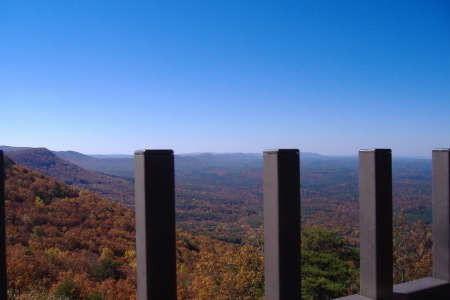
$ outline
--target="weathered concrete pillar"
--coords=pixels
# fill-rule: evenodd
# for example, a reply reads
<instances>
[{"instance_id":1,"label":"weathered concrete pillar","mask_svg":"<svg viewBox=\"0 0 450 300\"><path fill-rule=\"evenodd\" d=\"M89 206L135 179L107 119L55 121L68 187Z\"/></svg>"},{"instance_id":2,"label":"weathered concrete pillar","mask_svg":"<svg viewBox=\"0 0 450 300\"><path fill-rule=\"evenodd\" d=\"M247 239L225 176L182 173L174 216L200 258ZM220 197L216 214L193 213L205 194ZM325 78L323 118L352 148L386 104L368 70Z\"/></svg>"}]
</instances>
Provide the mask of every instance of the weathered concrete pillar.
<instances>
[{"instance_id":1,"label":"weathered concrete pillar","mask_svg":"<svg viewBox=\"0 0 450 300\"><path fill-rule=\"evenodd\" d=\"M7 288L6 265L6 238L5 217L5 204L4 183L5 179L4 162L4 158L3 151L0 151L0 300L7 300Z\"/></svg>"},{"instance_id":2,"label":"weathered concrete pillar","mask_svg":"<svg viewBox=\"0 0 450 300\"><path fill-rule=\"evenodd\" d=\"M370 149L359 151L359 187L360 211L360 294L371 299L382 299L393 296L393 249L392 216L392 170L391 149Z\"/></svg>"},{"instance_id":3,"label":"weathered concrete pillar","mask_svg":"<svg viewBox=\"0 0 450 300\"><path fill-rule=\"evenodd\" d=\"M144 150L135 152L135 194L136 228L137 274L138 300L176 300L176 278L175 229L175 203L174 180L174 156L172 150Z\"/></svg>"},{"instance_id":4,"label":"weathered concrete pillar","mask_svg":"<svg viewBox=\"0 0 450 300\"><path fill-rule=\"evenodd\" d=\"M300 254L300 182L299 149L280 149L278 150L264 150L264 241L265 263L265 300L292 300L301 299Z\"/></svg>"},{"instance_id":5,"label":"weathered concrete pillar","mask_svg":"<svg viewBox=\"0 0 450 300\"><path fill-rule=\"evenodd\" d=\"M432 200L433 204L432 209L433 219L432 223L433 237L433 277L447 281L450 281L450 149L434 149L432 153L432 163L433 167L432 174Z\"/></svg>"}]
</instances>

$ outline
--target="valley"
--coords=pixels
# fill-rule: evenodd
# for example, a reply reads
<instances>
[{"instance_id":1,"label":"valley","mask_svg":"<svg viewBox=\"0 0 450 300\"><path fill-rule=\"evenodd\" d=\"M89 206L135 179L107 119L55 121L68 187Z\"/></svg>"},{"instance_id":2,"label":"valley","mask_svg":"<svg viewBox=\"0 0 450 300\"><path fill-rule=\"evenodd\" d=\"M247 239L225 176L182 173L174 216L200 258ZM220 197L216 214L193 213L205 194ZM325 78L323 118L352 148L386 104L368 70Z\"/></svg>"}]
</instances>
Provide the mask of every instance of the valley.
<instances>
[{"instance_id":1,"label":"valley","mask_svg":"<svg viewBox=\"0 0 450 300\"><path fill-rule=\"evenodd\" d=\"M176 201L176 212L177 226L196 234L204 234L227 242L240 243L247 242L258 243L261 237L263 212L262 201L262 154L211 154L205 153L192 155L175 155ZM301 203L302 223L308 226L319 225L329 228L339 228L343 235L357 246L358 240L358 157L335 157L309 153L301 153ZM88 190L110 200L124 205L130 208L134 207L133 158L98 158L71 151L53 152L44 148L26 148L7 152L7 156L17 163L34 169L81 190ZM393 158L393 183L394 213L404 212L408 219L415 220L423 219L428 224L431 220L431 159ZM128 174L121 178L119 174Z\"/></svg>"},{"instance_id":2,"label":"valley","mask_svg":"<svg viewBox=\"0 0 450 300\"><path fill-rule=\"evenodd\" d=\"M55 296L66 296L72 299L114 299L118 294L123 299L135 299L135 237L133 205L133 178L121 177L115 173L132 174L133 160L129 158L96 158L73 152L63 160L62 155L43 148L25 148L8 150L6 192L8 273L11 279L8 288L11 299L24 299ZM262 211L262 156L257 154L199 154L175 157L176 197L178 299L201 299L234 299L240 295L247 295L249 299L261 299L263 294ZM316 293L319 288L324 294L337 296L358 292L358 182L357 157L332 157L310 154L301 154L301 203L303 231L302 253L308 266L302 274L304 294ZM409 249L395 248L394 256L403 261L404 253L409 253L408 262L395 267L394 274L396 280L412 279L426 276L430 271L430 239L429 228L431 197L431 160L393 159L394 207L396 215L402 213L395 223L394 231L395 245L409 245ZM313 258L326 252L329 246L337 257L322 258L338 263L335 270L327 273L326 284L319 287L316 278L320 268ZM339 291L334 290L339 267L348 271L340 272ZM110 160L120 159L106 171L104 159Z\"/></svg>"}]
</instances>

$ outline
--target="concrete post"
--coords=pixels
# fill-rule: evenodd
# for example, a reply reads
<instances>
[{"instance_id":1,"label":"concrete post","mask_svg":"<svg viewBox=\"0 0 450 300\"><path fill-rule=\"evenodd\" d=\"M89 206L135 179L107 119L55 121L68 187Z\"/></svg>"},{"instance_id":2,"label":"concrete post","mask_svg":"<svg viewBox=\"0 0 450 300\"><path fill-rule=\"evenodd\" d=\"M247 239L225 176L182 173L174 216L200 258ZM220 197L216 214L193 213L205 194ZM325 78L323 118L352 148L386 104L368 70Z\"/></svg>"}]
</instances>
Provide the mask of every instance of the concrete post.
<instances>
[{"instance_id":1,"label":"concrete post","mask_svg":"<svg viewBox=\"0 0 450 300\"><path fill-rule=\"evenodd\" d=\"M174 180L174 156L172 150L144 150L135 152L135 194L136 228L137 274L138 300L176 300L176 270L175 237L175 203Z\"/></svg>"},{"instance_id":2,"label":"concrete post","mask_svg":"<svg viewBox=\"0 0 450 300\"><path fill-rule=\"evenodd\" d=\"M300 182L299 149L280 149L278 150L264 150L264 231L265 273L265 300L290 300L301 299L300 254Z\"/></svg>"},{"instance_id":3,"label":"concrete post","mask_svg":"<svg viewBox=\"0 0 450 300\"><path fill-rule=\"evenodd\" d=\"M360 294L371 299L384 299L392 296L393 292L393 249L392 216L392 170L391 149L370 149L368 150L360 150L359 155L359 187L360 209Z\"/></svg>"},{"instance_id":4,"label":"concrete post","mask_svg":"<svg viewBox=\"0 0 450 300\"><path fill-rule=\"evenodd\" d=\"M3 151L0 151L0 300L7 300L7 288L6 265L6 242L5 213L5 205L4 182L5 178L4 163L4 158Z\"/></svg>"},{"instance_id":5,"label":"concrete post","mask_svg":"<svg viewBox=\"0 0 450 300\"><path fill-rule=\"evenodd\" d=\"M432 163L433 167L432 176L432 200L433 204L432 208L433 220L432 226L433 234L433 277L447 281L450 281L450 149L434 149L432 153Z\"/></svg>"}]
</instances>

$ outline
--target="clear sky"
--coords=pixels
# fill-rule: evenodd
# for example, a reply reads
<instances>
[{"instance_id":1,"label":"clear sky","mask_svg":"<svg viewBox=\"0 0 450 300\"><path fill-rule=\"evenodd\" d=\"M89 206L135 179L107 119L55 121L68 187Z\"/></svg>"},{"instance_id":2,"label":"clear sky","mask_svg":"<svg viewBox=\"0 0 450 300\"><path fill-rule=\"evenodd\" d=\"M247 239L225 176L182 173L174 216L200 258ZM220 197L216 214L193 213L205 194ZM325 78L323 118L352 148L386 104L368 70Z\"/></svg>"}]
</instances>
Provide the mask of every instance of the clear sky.
<instances>
[{"instance_id":1,"label":"clear sky","mask_svg":"<svg viewBox=\"0 0 450 300\"><path fill-rule=\"evenodd\" d=\"M46 147L52 150L72 150L88 154L132 154L136 149L171 148L177 153L196 152L259 152L268 148L298 148L302 151L339 155L354 155L362 148L391 148L396 156L430 156L433 147L450 147L450 1L361 0L305 1L222 0L138 1L91 0L39 1L2 0L0 7L0 145Z\"/></svg>"}]
</instances>

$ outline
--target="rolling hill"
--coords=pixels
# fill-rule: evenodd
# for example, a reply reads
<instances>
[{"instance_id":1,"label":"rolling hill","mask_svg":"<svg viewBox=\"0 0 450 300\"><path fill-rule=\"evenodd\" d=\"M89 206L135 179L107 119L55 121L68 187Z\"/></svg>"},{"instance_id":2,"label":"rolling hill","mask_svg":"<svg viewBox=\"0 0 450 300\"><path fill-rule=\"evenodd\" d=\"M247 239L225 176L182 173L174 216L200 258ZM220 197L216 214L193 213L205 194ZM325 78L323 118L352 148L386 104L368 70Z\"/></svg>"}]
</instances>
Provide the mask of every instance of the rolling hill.
<instances>
[{"instance_id":1,"label":"rolling hill","mask_svg":"<svg viewBox=\"0 0 450 300\"><path fill-rule=\"evenodd\" d=\"M0 150L4 152L5 153L13 151L24 150L32 148L30 147L20 147L8 146L2 145L1 147L0 145Z\"/></svg>"},{"instance_id":2,"label":"rolling hill","mask_svg":"<svg viewBox=\"0 0 450 300\"><path fill-rule=\"evenodd\" d=\"M73 163L85 169L91 170L97 172L110 175L123 177L128 178L134 178L134 167L132 158L97 158L87 155L82 154L78 152L72 151L53 151L53 154L65 160Z\"/></svg>"},{"instance_id":3,"label":"rolling hill","mask_svg":"<svg viewBox=\"0 0 450 300\"><path fill-rule=\"evenodd\" d=\"M29 168L35 170L52 177L69 185L72 185L82 190L87 190L97 194L107 199L124 205L130 207L134 207L134 189L133 180L115 176L103 174L85 169L75 164L58 157L46 148L31 148L29 149L7 152L6 156L10 158L16 163Z\"/></svg>"},{"instance_id":4,"label":"rolling hill","mask_svg":"<svg viewBox=\"0 0 450 300\"><path fill-rule=\"evenodd\" d=\"M125 259L126 253L134 253L135 243L134 213L123 206L107 200L87 191L80 191L41 173L16 164L7 158L6 163L5 201L6 211L6 234L8 278L8 299L54 299L68 298L87 299L88 294L102 296L94 299L114 299L110 295L118 294L121 299L135 299L135 271L131 265L133 257ZM48 292L58 297L47 297Z\"/></svg>"}]
</instances>

